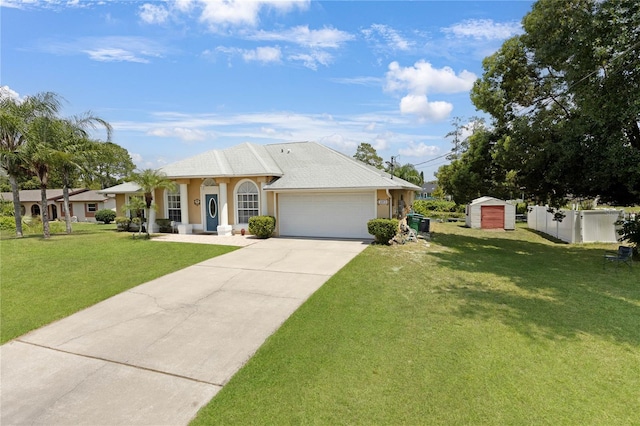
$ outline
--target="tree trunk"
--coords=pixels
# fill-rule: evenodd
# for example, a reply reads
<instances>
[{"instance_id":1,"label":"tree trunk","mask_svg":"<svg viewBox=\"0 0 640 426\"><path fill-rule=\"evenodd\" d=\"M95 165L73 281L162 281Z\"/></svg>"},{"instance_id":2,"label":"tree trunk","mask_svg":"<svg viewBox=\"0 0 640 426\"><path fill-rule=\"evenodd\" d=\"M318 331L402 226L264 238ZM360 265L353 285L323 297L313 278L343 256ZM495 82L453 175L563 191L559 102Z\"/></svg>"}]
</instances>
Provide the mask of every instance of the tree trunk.
<instances>
[{"instance_id":1,"label":"tree trunk","mask_svg":"<svg viewBox=\"0 0 640 426\"><path fill-rule=\"evenodd\" d=\"M63 186L63 198L65 215L66 231L67 235L72 233L71 217L70 214L69 195L68 178L66 175L64 179L65 182Z\"/></svg>"},{"instance_id":2,"label":"tree trunk","mask_svg":"<svg viewBox=\"0 0 640 426\"><path fill-rule=\"evenodd\" d=\"M23 237L22 220L21 208L19 196L19 191L16 176L9 173L9 179L12 190L13 197L14 215L16 227L16 237L21 238Z\"/></svg>"},{"instance_id":3,"label":"tree trunk","mask_svg":"<svg viewBox=\"0 0 640 426\"><path fill-rule=\"evenodd\" d=\"M148 206L147 209L145 211L145 216L146 224L145 229L147 237L148 239L150 236L149 232L150 220L150 209Z\"/></svg>"},{"instance_id":4,"label":"tree trunk","mask_svg":"<svg viewBox=\"0 0 640 426\"><path fill-rule=\"evenodd\" d=\"M49 224L48 211L47 198L46 191L47 187L46 183L41 183L41 210L43 230L43 237L46 239L50 238L50 228Z\"/></svg>"}]
</instances>

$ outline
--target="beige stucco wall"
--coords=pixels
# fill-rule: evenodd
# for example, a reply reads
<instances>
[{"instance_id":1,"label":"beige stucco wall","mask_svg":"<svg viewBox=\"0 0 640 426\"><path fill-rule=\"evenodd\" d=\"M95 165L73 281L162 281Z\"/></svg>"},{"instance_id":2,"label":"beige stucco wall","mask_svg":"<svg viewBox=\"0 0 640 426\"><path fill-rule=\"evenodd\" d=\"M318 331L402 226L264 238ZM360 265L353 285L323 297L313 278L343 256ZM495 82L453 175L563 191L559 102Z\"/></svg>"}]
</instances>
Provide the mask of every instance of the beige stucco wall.
<instances>
[{"instance_id":1,"label":"beige stucco wall","mask_svg":"<svg viewBox=\"0 0 640 426\"><path fill-rule=\"evenodd\" d=\"M125 214L122 209L126 202L126 195L124 194L117 194L115 195L116 207L116 212L117 216L125 216Z\"/></svg>"},{"instance_id":2,"label":"beige stucco wall","mask_svg":"<svg viewBox=\"0 0 640 426\"><path fill-rule=\"evenodd\" d=\"M263 176L261 177L254 177L214 178L219 192L221 183L227 183L227 189L226 193L227 203L228 223L235 226L235 200L234 193L237 186L244 180L251 180L258 188L260 195L260 212L262 212L262 204L267 202L268 214L274 215L274 203L270 193L266 193L262 198L261 185L262 182L268 182L273 178L269 176ZM187 183L187 199L189 214L189 224L204 225L202 213L202 204L204 200L201 189L203 178L194 178L192 179L185 179L175 180L176 184L183 183ZM166 216L164 190L157 190L154 199L158 207L156 216L159 218ZM194 203L195 199L200 199L200 206ZM121 193L120 197L123 197Z\"/></svg>"},{"instance_id":3,"label":"beige stucco wall","mask_svg":"<svg viewBox=\"0 0 640 426\"><path fill-rule=\"evenodd\" d=\"M391 200L387 194L385 190L377 190L376 196L377 208L377 218L389 218ZM386 202L386 204L381 204L381 201Z\"/></svg>"}]
</instances>

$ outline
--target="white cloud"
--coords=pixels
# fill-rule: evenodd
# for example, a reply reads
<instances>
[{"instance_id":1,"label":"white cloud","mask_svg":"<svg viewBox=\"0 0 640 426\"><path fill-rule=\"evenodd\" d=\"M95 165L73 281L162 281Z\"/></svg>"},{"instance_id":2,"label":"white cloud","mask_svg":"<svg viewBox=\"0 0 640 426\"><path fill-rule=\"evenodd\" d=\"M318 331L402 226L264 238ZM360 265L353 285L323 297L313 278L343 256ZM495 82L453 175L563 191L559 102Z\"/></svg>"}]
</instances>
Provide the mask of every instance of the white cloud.
<instances>
[{"instance_id":1,"label":"white cloud","mask_svg":"<svg viewBox=\"0 0 640 426\"><path fill-rule=\"evenodd\" d=\"M143 163L143 158L141 154L137 153L129 152L129 154L133 162L138 166Z\"/></svg>"},{"instance_id":2,"label":"white cloud","mask_svg":"<svg viewBox=\"0 0 640 426\"><path fill-rule=\"evenodd\" d=\"M73 55L83 53L88 55L90 59L103 62L126 62L149 63L151 58L162 57L167 50L165 46L155 41L141 37L126 37L110 36L101 38L95 37L89 37L67 42L44 40L40 43L39 49L52 54L61 55Z\"/></svg>"},{"instance_id":3,"label":"white cloud","mask_svg":"<svg viewBox=\"0 0 640 426\"><path fill-rule=\"evenodd\" d=\"M402 67L395 61L388 65L389 70L386 74L386 90L392 92L407 92L400 102L400 110L402 114L412 114L418 116L420 121L440 121L446 119L453 109L453 104L443 101L430 101L426 95L436 93L455 93L467 91L471 89L476 79L476 75L465 70L456 75L455 71L449 67L444 67L439 69L433 68L431 64L422 60L409 67Z\"/></svg>"},{"instance_id":4,"label":"white cloud","mask_svg":"<svg viewBox=\"0 0 640 426\"><path fill-rule=\"evenodd\" d=\"M377 150L377 151L381 151L385 150L389 148L392 140L397 136L392 132L384 132L386 133L379 134L375 137L372 144L373 148Z\"/></svg>"},{"instance_id":5,"label":"white cloud","mask_svg":"<svg viewBox=\"0 0 640 426\"><path fill-rule=\"evenodd\" d=\"M422 157L435 155L439 153L440 149L436 146L428 145L423 142L417 144L413 141L409 143L407 148L403 148L398 151L401 156L414 157Z\"/></svg>"},{"instance_id":6,"label":"white cloud","mask_svg":"<svg viewBox=\"0 0 640 426\"><path fill-rule=\"evenodd\" d=\"M167 21L169 15L169 11L163 6L147 3L139 7L139 15L143 22L150 24L161 24Z\"/></svg>"},{"instance_id":7,"label":"white cloud","mask_svg":"<svg viewBox=\"0 0 640 426\"><path fill-rule=\"evenodd\" d=\"M470 19L455 24L448 27L442 28L442 32L461 38L472 38L478 40L501 40L506 39L522 32L522 27L520 23L516 21L501 23L495 22L490 19Z\"/></svg>"},{"instance_id":8,"label":"white cloud","mask_svg":"<svg viewBox=\"0 0 640 426\"><path fill-rule=\"evenodd\" d=\"M281 31L265 31L261 30L249 35L247 38L251 40L268 41L281 41L293 43L306 47L313 48L339 48L345 43L356 38L351 34L328 26L318 30L309 29L309 26L297 26L295 27Z\"/></svg>"},{"instance_id":9,"label":"white cloud","mask_svg":"<svg viewBox=\"0 0 640 426\"><path fill-rule=\"evenodd\" d=\"M203 8L199 19L209 25L210 29L217 30L221 28L232 26L256 26L259 21L259 16L262 11L266 9L272 9L283 14L296 8L305 9L309 6L310 0L254 0L250 1L244 0L197 0L196 3Z\"/></svg>"},{"instance_id":10,"label":"white cloud","mask_svg":"<svg viewBox=\"0 0 640 426\"><path fill-rule=\"evenodd\" d=\"M204 141L215 137L212 132L207 132L202 130L182 127L161 127L147 131L147 134L160 137L171 138L177 138L183 141L188 142Z\"/></svg>"},{"instance_id":11,"label":"white cloud","mask_svg":"<svg viewBox=\"0 0 640 426\"><path fill-rule=\"evenodd\" d=\"M451 103L440 101L429 102L426 95L417 95L409 94L402 98L400 104L400 110L402 114L413 114L418 116L421 121L441 121L447 118L453 109L453 105Z\"/></svg>"},{"instance_id":12,"label":"white cloud","mask_svg":"<svg viewBox=\"0 0 640 426\"><path fill-rule=\"evenodd\" d=\"M243 58L247 61L256 61L264 63L277 62L281 62L282 53L279 47L259 47L254 50L248 50L243 52Z\"/></svg>"},{"instance_id":13,"label":"white cloud","mask_svg":"<svg viewBox=\"0 0 640 426\"><path fill-rule=\"evenodd\" d=\"M361 76L363 77L355 77L333 78L329 79L335 83L352 85L373 86L378 86L382 85L383 81L384 80L379 77Z\"/></svg>"},{"instance_id":14,"label":"white cloud","mask_svg":"<svg viewBox=\"0 0 640 426\"><path fill-rule=\"evenodd\" d=\"M22 101L18 93L10 88L8 85L2 85L4 86L0 86L0 99L7 99L7 98L15 100L20 102Z\"/></svg>"},{"instance_id":15,"label":"white cloud","mask_svg":"<svg viewBox=\"0 0 640 426\"><path fill-rule=\"evenodd\" d=\"M89 55L90 59L101 62L127 62L148 63L149 60L138 56L133 52L118 48L99 48L95 49L83 50Z\"/></svg>"},{"instance_id":16,"label":"white cloud","mask_svg":"<svg viewBox=\"0 0 640 426\"><path fill-rule=\"evenodd\" d=\"M435 68L428 62L421 60L409 67L402 67L395 61L389 64L388 68L389 70L386 74L386 89L390 91L408 91L413 94L442 93L455 93L467 91L471 89L477 77L474 73L464 70L457 75L453 69L449 67L444 67L439 69Z\"/></svg>"},{"instance_id":17,"label":"white cloud","mask_svg":"<svg viewBox=\"0 0 640 426\"><path fill-rule=\"evenodd\" d=\"M331 63L333 59L332 55L327 52L321 51L312 51L314 52L306 53L296 54L288 56L289 60L302 62L303 65L308 68L313 70L317 70L319 64L322 65L327 66Z\"/></svg>"},{"instance_id":18,"label":"white cloud","mask_svg":"<svg viewBox=\"0 0 640 426\"><path fill-rule=\"evenodd\" d=\"M370 28L361 31L367 40L376 44L378 48L387 48L395 51L396 50L405 51L410 50L414 43L413 42L402 37L398 31L386 25L380 24L372 24ZM383 39L384 43L379 42L377 36L381 37Z\"/></svg>"}]
</instances>

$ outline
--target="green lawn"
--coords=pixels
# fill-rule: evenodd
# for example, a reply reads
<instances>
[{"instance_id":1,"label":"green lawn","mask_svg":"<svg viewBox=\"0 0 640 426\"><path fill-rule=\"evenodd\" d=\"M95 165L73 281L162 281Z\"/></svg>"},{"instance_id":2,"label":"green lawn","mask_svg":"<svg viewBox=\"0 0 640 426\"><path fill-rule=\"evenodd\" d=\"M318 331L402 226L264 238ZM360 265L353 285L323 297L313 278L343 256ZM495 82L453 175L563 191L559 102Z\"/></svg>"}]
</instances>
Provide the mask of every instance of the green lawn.
<instances>
[{"instance_id":1,"label":"green lawn","mask_svg":"<svg viewBox=\"0 0 640 426\"><path fill-rule=\"evenodd\" d=\"M70 235L55 235L49 241L35 235L16 240L5 233L0 240L0 334L3 343L36 328L61 318L142 283L212 257L232 251L235 247L196 244L160 243L131 238L131 233L115 233L115 225L74 224L74 233Z\"/></svg>"},{"instance_id":2,"label":"green lawn","mask_svg":"<svg viewBox=\"0 0 640 426\"><path fill-rule=\"evenodd\" d=\"M224 424L449 424L640 424L640 263L632 269L602 269L602 253L617 245L570 245L554 243L522 227L512 232L490 232L466 229L454 224L434 224L435 235L429 247L423 243L392 247L371 246L330 280L277 331L195 419L195 425Z\"/></svg>"}]
</instances>

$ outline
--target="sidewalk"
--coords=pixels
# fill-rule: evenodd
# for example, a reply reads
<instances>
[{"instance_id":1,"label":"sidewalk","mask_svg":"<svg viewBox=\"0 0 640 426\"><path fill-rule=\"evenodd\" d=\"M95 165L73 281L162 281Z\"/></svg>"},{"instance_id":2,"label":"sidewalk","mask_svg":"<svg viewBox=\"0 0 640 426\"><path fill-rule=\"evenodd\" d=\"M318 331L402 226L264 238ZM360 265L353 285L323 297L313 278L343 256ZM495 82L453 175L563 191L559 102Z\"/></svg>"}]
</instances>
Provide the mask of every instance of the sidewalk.
<instances>
[{"instance_id":1,"label":"sidewalk","mask_svg":"<svg viewBox=\"0 0 640 426\"><path fill-rule=\"evenodd\" d=\"M25 335L0 347L1 366L0 421L2 425L27 424L72 425L185 425L210 400L247 361L267 338L312 294L328 279L368 246L368 242L272 238L253 242L241 249L200 263L141 285L66 318Z\"/></svg>"}]
</instances>

